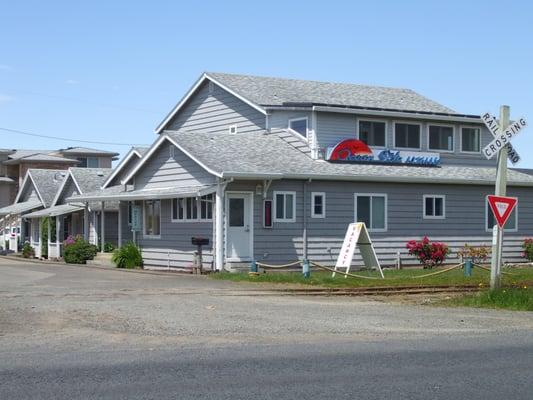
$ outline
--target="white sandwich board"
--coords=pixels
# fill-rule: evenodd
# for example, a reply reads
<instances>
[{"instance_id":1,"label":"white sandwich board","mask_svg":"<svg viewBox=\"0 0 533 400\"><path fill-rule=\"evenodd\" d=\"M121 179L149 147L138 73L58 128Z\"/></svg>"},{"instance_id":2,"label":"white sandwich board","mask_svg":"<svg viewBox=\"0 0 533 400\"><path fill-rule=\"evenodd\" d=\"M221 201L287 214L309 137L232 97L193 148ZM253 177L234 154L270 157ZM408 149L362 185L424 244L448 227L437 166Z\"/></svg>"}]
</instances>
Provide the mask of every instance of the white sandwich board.
<instances>
[{"instance_id":1,"label":"white sandwich board","mask_svg":"<svg viewBox=\"0 0 533 400\"><path fill-rule=\"evenodd\" d=\"M384 277L380 264L378 260L365 224L361 222L349 224L335 267L335 271L338 269L343 269L349 274L356 247L359 247L359 250L363 259L364 265L368 268L377 267L382 277ZM333 277L335 276L335 272L333 272Z\"/></svg>"}]
</instances>

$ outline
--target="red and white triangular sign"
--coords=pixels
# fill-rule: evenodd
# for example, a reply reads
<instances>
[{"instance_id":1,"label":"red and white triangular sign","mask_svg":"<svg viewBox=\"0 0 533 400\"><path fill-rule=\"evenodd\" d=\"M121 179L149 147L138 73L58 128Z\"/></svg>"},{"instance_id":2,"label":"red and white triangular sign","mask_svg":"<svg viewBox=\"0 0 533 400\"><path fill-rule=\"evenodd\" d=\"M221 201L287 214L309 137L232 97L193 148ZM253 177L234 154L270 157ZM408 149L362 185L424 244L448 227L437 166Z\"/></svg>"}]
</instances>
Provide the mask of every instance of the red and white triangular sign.
<instances>
[{"instance_id":1,"label":"red and white triangular sign","mask_svg":"<svg viewBox=\"0 0 533 400\"><path fill-rule=\"evenodd\" d=\"M490 207L499 226L502 227L504 226L513 210L518 203L518 199L514 197L505 197L501 196L489 195L487 197Z\"/></svg>"}]
</instances>

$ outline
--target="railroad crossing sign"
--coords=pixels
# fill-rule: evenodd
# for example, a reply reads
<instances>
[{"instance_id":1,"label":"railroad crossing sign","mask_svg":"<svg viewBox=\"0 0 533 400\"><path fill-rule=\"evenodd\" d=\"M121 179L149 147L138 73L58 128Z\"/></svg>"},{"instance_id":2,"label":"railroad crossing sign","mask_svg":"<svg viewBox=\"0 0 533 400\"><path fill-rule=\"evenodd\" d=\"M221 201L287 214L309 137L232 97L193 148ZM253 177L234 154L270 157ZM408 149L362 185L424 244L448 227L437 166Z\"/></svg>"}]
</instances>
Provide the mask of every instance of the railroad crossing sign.
<instances>
[{"instance_id":1,"label":"railroad crossing sign","mask_svg":"<svg viewBox=\"0 0 533 400\"><path fill-rule=\"evenodd\" d=\"M490 113L486 113L481 116L483 121L495 138L483 149L483 153L487 159L490 159L497 155L500 150L506 147L507 151L507 155L513 165L520 161L520 157L516 151L512 146L510 142L521 130L527 126L526 120L522 117L510 124L503 130L494 117Z\"/></svg>"},{"instance_id":2,"label":"railroad crossing sign","mask_svg":"<svg viewBox=\"0 0 533 400\"><path fill-rule=\"evenodd\" d=\"M496 220L501 229L504 227L507 221L513 210L516 206L518 202L518 199L514 197L497 196L493 195L489 195L487 198L488 202Z\"/></svg>"}]
</instances>

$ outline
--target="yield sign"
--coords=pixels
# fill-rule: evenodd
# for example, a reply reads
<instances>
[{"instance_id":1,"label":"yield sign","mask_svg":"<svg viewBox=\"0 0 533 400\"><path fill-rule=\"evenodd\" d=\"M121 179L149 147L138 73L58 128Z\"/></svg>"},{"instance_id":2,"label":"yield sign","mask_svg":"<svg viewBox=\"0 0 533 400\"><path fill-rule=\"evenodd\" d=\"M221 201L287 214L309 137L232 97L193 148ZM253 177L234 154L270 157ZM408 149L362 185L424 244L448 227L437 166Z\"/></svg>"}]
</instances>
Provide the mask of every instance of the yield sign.
<instances>
[{"instance_id":1,"label":"yield sign","mask_svg":"<svg viewBox=\"0 0 533 400\"><path fill-rule=\"evenodd\" d=\"M498 224L502 229L516 205L518 201L518 199L514 197L506 197L490 195L487 198L491 209Z\"/></svg>"}]
</instances>

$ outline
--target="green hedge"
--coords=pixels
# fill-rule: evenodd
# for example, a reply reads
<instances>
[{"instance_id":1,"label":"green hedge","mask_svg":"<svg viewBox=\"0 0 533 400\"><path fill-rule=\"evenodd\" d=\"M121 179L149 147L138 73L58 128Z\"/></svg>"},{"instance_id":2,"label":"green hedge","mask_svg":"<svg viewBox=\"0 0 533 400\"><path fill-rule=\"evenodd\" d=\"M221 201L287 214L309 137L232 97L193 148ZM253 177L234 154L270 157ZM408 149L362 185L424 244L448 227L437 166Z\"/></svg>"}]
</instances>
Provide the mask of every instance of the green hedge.
<instances>
[{"instance_id":1,"label":"green hedge","mask_svg":"<svg viewBox=\"0 0 533 400\"><path fill-rule=\"evenodd\" d=\"M66 263L81 264L86 264L86 260L91 260L95 257L98 252L98 247L89 243L82 238L78 237L73 240L66 240L63 255L64 259Z\"/></svg>"}]
</instances>

